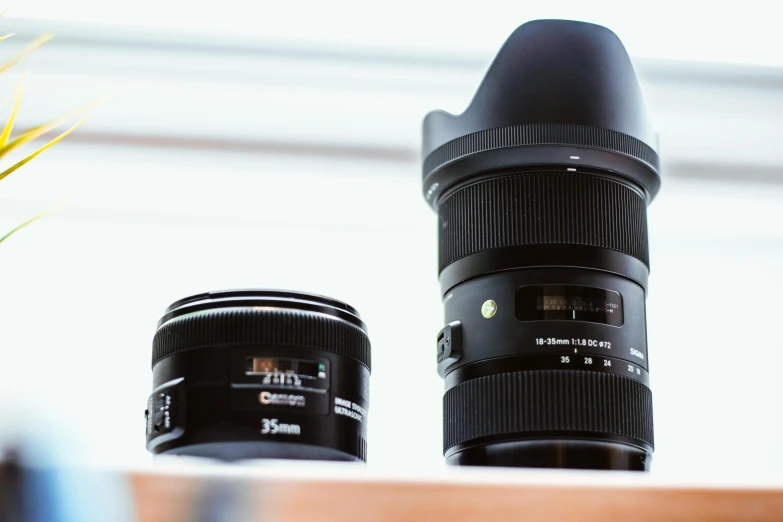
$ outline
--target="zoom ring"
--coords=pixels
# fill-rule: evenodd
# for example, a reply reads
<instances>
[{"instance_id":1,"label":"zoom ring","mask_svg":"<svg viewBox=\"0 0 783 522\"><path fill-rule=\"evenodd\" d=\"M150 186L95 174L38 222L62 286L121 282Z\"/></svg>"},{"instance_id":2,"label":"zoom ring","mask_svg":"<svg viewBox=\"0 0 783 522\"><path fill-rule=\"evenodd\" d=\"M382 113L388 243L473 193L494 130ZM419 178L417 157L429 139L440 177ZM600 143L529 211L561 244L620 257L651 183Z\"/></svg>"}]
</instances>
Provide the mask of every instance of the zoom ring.
<instances>
[{"instance_id":1,"label":"zoom ring","mask_svg":"<svg viewBox=\"0 0 783 522\"><path fill-rule=\"evenodd\" d=\"M370 369L370 342L365 332L359 328L339 319L313 313L275 309L264 310L251 309L247 310L217 310L179 317L161 326L153 339L152 366L165 357L185 351L241 344L255 344L305 348L330 352L355 359Z\"/></svg>"},{"instance_id":2,"label":"zoom ring","mask_svg":"<svg viewBox=\"0 0 783 522\"><path fill-rule=\"evenodd\" d=\"M649 267L646 206L643 196L629 186L598 176L575 173L548 172L510 174L467 185L448 195L439 205L439 267L441 271L455 261L483 251L512 246L558 244L587 245L615 250L637 258Z\"/></svg>"},{"instance_id":3,"label":"zoom ring","mask_svg":"<svg viewBox=\"0 0 783 522\"><path fill-rule=\"evenodd\" d=\"M444 452L452 447L478 438L503 435L534 436L536 432L590 432L598 435L614 435L632 438L654 447L652 397L650 389L637 381L623 376L585 371L561 370L541 370L512 372L481 377L464 382L448 390L444 397Z\"/></svg>"}]
</instances>

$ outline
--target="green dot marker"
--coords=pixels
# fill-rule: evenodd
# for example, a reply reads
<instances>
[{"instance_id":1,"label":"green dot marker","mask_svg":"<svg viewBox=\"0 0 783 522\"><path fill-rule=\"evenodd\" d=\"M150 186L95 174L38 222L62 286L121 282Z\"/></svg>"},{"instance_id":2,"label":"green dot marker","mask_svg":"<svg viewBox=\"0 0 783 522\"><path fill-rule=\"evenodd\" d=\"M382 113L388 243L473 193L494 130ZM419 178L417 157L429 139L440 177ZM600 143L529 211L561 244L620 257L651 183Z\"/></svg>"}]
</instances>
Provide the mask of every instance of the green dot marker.
<instances>
[{"instance_id":1,"label":"green dot marker","mask_svg":"<svg viewBox=\"0 0 783 522\"><path fill-rule=\"evenodd\" d=\"M488 319L492 317L496 314L497 309L497 305L495 301L490 299L485 301L482 305L481 312L484 317Z\"/></svg>"}]
</instances>

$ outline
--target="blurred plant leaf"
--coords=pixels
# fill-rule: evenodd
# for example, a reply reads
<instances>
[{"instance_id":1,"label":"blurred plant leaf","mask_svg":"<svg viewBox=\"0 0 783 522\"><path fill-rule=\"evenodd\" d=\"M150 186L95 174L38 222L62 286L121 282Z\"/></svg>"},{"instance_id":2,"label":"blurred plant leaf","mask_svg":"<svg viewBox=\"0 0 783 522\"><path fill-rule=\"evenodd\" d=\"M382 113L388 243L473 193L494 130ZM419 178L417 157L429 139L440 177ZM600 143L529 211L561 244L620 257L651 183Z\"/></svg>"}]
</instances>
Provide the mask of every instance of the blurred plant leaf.
<instances>
[{"instance_id":1,"label":"blurred plant leaf","mask_svg":"<svg viewBox=\"0 0 783 522\"><path fill-rule=\"evenodd\" d=\"M0 74L6 71L34 52L36 50L47 43L53 38L53 34L44 34L37 38L15 56L0 64Z\"/></svg>"},{"instance_id":2,"label":"blurred plant leaf","mask_svg":"<svg viewBox=\"0 0 783 522\"><path fill-rule=\"evenodd\" d=\"M37 156L60 141L87 120L90 116L83 118L70 128L55 138L45 145L4 171L0 172L0 181L23 166Z\"/></svg>"},{"instance_id":3,"label":"blurred plant leaf","mask_svg":"<svg viewBox=\"0 0 783 522\"><path fill-rule=\"evenodd\" d=\"M17 148L26 144L38 138L52 130L66 121L74 117L84 113L100 105L106 101L109 97L105 97L96 100L47 123L29 129L18 135L11 141L0 148L0 159Z\"/></svg>"},{"instance_id":4,"label":"blurred plant leaf","mask_svg":"<svg viewBox=\"0 0 783 522\"><path fill-rule=\"evenodd\" d=\"M22 229L40 219L58 210L68 203L62 203L24 222L13 229L0 238L0 244L7 239L12 235Z\"/></svg>"},{"instance_id":5,"label":"blurred plant leaf","mask_svg":"<svg viewBox=\"0 0 783 522\"><path fill-rule=\"evenodd\" d=\"M0 133L0 159L12 151L44 135L69 119L82 114L102 103L105 99L97 100L65 115L49 122L29 129L11 140L11 136L24 92L24 86L27 76L26 72L18 84L16 91L0 109L3 110L8 103L15 99L12 111ZM46 144L5 170L0 173L0 180L5 178L23 166L37 156L60 141L87 120L89 117L84 117L64 132ZM0 74L5 72L47 43L53 38L53 34L43 34L35 39L21 51L9 59L0 64ZM24 222L0 238L1 243L20 230L53 212L63 205L59 205ZM0 37L0 42L12 37L13 32ZM0 18L5 14L6 9L0 12Z\"/></svg>"},{"instance_id":6,"label":"blurred plant leaf","mask_svg":"<svg viewBox=\"0 0 783 522\"><path fill-rule=\"evenodd\" d=\"M16 92L16 98L12 112L7 121L0 135L0 149L4 148L7 144L9 140L18 112L24 92L24 87L26 80L30 72L26 72L18 84Z\"/></svg>"}]
</instances>

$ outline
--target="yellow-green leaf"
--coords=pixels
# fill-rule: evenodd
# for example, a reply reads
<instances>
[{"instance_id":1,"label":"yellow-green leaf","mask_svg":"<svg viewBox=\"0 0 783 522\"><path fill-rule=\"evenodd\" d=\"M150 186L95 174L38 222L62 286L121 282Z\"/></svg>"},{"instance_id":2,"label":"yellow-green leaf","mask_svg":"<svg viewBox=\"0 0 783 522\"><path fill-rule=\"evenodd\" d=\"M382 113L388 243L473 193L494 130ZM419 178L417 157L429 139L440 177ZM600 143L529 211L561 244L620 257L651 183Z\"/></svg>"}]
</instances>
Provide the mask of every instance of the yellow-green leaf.
<instances>
[{"instance_id":1,"label":"yellow-green leaf","mask_svg":"<svg viewBox=\"0 0 783 522\"><path fill-rule=\"evenodd\" d=\"M38 37L25 48L16 55L1 64L0 65L0 74L1 74L17 64L36 50L47 43L53 38L53 34L45 34Z\"/></svg>"},{"instance_id":2,"label":"yellow-green leaf","mask_svg":"<svg viewBox=\"0 0 783 522\"><path fill-rule=\"evenodd\" d=\"M60 208L66 204L62 203L24 222L10 231L0 238L0 244L7 239L12 235L22 229L40 219L52 213Z\"/></svg>"},{"instance_id":3,"label":"yellow-green leaf","mask_svg":"<svg viewBox=\"0 0 783 522\"><path fill-rule=\"evenodd\" d=\"M47 123L31 128L18 135L4 147L0 149L0 159L15 149L28 143L40 137L71 118L84 113L98 106L106 101L107 97L96 100Z\"/></svg>"},{"instance_id":4,"label":"yellow-green leaf","mask_svg":"<svg viewBox=\"0 0 783 522\"><path fill-rule=\"evenodd\" d=\"M82 119L70 128L39 149L18 162L4 171L0 173L0 181L23 166L37 156L60 141L82 124L89 118L89 116Z\"/></svg>"},{"instance_id":5,"label":"yellow-green leaf","mask_svg":"<svg viewBox=\"0 0 783 522\"><path fill-rule=\"evenodd\" d=\"M0 42L1 42L13 36L14 36L15 33L10 33L1 37L0 38Z\"/></svg>"},{"instance_id":6,"label":"yellow-green leaf","mask_svg":"<svg viewBox=\"0 0 783 522\"><path fill-rule=\"evenodd\" d=\"M24 91L24 85L29 73L25 73L17 86L16 94L16 98L12 112L7 121L0 135L0 150L7 145L16 119L23 95Z\"/></svg>"}]
</instances>

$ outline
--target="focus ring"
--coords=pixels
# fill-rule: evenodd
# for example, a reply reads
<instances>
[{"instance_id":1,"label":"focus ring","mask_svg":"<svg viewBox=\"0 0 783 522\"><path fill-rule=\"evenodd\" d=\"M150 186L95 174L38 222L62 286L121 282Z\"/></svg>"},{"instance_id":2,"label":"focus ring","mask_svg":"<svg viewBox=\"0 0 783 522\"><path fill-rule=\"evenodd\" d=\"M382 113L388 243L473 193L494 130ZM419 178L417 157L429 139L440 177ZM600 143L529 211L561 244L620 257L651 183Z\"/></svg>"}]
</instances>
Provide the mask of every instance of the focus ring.
<instances>
[{"instance_id":1,"label":"focus ring","mask_svg":"<svg viewBox=\"0 0 783 522\"><path fill-rule=\"evenodd\" d=\"M587 371L558 370L512 372L481 377L464 382L448 390L444 397L444 451L456 445L484 437L503 435L531 436L538 432L592 432L598 435L617 435L631 438L653 446L653 419L651 390L644 385L628 377Z\"/></svg>"},{"instance_id":2,"label":"focus ring","mask_svg":"<svg viewBox=\"0 0 783 522\"><path fill-rule=\"evenodd\" d=\"M276 309L221 309L196 313L175 318L161 326L156 333L153 340L152 366L165 357L185 351L239 344L257 344L294 347L325 351L355 359L370 369L370 344L368 336L362 329L342 320L315 313Z\"/></svg>"},{"instance_id":3,"label":"focus ring","mask_svg":"<svg viewBox=\"0 0 783 522\"><path fill-rule=\"evenodd\" d=\"M464 186L448 195L439 205L439 267L440 271L453 262L476 253L492 249L514 246L549 244L569 244L601 247L618 251L637 258L649 267L646 204L642 195L629 186L601 177L576 173L548 172L536 172L505 175Z\"/></svg>"},{"instance_id":4,"label":"focus ring","mask_svg":"<svg viewBox=\"0 0 783 522\"><path fill-rule=\"evenodd\" d=\"M650 166L657 173L659 169L659 158L657 153L643 142L631 136L612 130L580 125L556 124L526 124L482 130L454 139L432 151L426 158L423 165L423 173L424 177L446 164L460 158L481 152L512 147L550 145L580 147L610 151L634 158Z\"/></svg>"}]
</instances>

